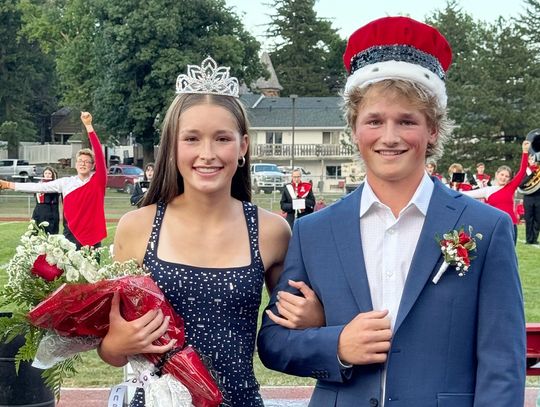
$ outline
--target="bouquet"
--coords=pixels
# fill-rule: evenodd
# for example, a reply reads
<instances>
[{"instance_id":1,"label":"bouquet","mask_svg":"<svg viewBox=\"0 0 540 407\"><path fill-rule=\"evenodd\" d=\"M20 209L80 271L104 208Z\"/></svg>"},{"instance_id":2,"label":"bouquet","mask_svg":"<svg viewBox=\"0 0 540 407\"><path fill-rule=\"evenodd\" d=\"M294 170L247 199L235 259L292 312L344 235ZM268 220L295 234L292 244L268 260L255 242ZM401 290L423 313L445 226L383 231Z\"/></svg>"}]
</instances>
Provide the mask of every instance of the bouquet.
<instances>
[{"instance_id":1,"label":"bouquet","mask_svg":"<svg viewBox=\"0 0 540 407\"><path fill-rule=\"evenodd\" d=\"M141 355L153 366L151 373L169 376L180 383L168 387L187 389L191 397L191 403L196 407L213 407L222 403L222 396L214 380L193 348L185 345L184 326L182 318L176 314L154 281L133 261L120 263L112 261L107 250L84 247L77 252L75 245L61 235L48 235L32 220L17 249L16 253L7 266L8 282L3 288L0 306L9 304L16 307L11 318L0 318L0 340L8 342L18 335L24 335L25 343L19 350L15 358L17 366L22 361L33 360L35 366L44 369L45 382L58 396L63 379L76 372L75 364L81 360L79 353L96 348L108 331L109 315L113 294L118 291L121 299L121 313L126 320L132 320L140 317L150 310L160 308L170 319L168 330L155 344L163 345L176 338L178 347L164 355L154 354ZM157 395L156 405L164 405Z\"/></svg>"}]
</instances>

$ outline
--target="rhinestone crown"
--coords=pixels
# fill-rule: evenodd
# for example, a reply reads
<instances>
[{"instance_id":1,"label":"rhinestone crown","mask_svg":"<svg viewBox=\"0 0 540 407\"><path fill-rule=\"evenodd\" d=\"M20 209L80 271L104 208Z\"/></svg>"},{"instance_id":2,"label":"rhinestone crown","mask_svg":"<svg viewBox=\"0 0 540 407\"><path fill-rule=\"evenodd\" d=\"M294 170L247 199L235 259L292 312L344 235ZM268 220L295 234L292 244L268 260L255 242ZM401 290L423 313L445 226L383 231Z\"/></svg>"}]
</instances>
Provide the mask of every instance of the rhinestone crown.
<instances>
[{"instance_id":1,"label":"rhinestone crown","mask_svg":"<svg viewBox=\"0 0 540 407\"><path fill-rule=\"evenodd\" d=\"M176 86L176 94L193 93L212 94L230 96L235 97L239 97L239 84L237 78L231 77L229 73L231 67L218 67L216 62L212 57L208 57L202 61L201 66L195 65L187 65L187 74L181 74L177 77Z\"/></svg>"}]
</instances>

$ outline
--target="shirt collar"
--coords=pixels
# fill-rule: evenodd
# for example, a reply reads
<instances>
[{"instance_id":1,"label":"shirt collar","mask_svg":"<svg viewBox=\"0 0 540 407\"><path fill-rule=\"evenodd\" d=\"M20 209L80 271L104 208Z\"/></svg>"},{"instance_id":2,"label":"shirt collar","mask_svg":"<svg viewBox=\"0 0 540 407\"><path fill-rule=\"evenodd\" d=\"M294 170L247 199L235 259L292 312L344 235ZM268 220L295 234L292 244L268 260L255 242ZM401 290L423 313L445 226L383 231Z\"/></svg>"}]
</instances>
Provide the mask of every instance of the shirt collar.
<instances>
[{"instance_id":1,"label":"shirt collar","mask_svg":"<svg viewBox=\"0 0 540 407\"><path fill-rule=\"evenodd\" d=\"M430 200L433 192L434 184L428 173L424 171L424 175L412 198L402 211L412 205L416 206L421 213L426 216ZM384 205L377 197L371 188L367 176L364 181L364 185L361 197L360 208L360 217L364 216L367 211L375 204Z\"/></svg>"}]
</instances>

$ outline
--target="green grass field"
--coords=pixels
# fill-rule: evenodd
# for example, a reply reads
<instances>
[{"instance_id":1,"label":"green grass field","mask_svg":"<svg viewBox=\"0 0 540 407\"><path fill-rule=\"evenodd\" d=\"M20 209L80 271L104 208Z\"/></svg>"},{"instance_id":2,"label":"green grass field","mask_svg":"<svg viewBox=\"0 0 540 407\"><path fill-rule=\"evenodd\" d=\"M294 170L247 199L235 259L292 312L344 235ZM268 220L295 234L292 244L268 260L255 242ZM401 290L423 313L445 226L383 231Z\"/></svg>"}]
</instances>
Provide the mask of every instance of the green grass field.
<instances>
[{"instance_id":1,"label":"green grass field","mask_svg":"<svg viewBox=\"0 0 540 407\"><path fill-rule=\"evenodd\" d=\"M540 322L540 279L537 275L540 271L540 247L524 245L524 228L521 224L518 233L518 240L517 251L525 301L526 318L528 322ZM123 380L123 369L109 366L102 362L95 352L88 352L84 357L84 364L79 370L79 374L65 382L65 387L109 387L118 383ZM13 254L22 233L26 230L28 223L24 221L0 221L0 286L6 282L5 266ZM271 371L263 367L256 355L254 361L256 375L261 385L272 386L285 385L289 386L308 385L314 384L314 380L309 378L299 378ZM0 196L0 218L30 216L33 203L26 203L27 197L16 194L2 194ZM129 204L129 196L115 191L108 191L106 199L106 214L108 219L117 219L124 213L132 209ZM270 210L279 210L279 196L261 195L254 197L255 203ZM108 238L104 241L105 245L111 244L116 225L114 221L108 223ZM527 384L536 386L539 381L535 378L529 378ZM326 197L326 202L331 202L339 197L334 195ZM265 291L261 309L266 305L268 298Z\"/></svg>"}]
</instances>

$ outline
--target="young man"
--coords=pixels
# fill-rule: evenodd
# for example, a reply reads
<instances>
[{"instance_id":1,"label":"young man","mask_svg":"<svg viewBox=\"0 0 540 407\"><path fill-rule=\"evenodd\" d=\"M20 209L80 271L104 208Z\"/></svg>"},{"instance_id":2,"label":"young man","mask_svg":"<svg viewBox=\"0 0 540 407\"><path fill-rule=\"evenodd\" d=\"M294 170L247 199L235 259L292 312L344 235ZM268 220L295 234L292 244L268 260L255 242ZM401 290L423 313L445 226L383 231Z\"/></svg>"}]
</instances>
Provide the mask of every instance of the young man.
<instances>
[{"instance_id":1,"label":"young man","mask_svg":"<svg viewBox=\"0 0 540 407\"><path fill-rule=\"evenodd\" d=\"M291 183L287 184L282 193L280 204L282 211L286 213L286 219L292 229L295 220L313 212L316 203L311 184L307 182L301 182L301 169L294 169L291 174Z\"/></svg>"},{"instance_id":2,"label":"young man","mask_svg":"<svg viewBox=\"0 0 540 407\"><path fill-rule=\"evenodd\" d=\"M477 173L473 175L474 179L476 182L476 187L479 188L483 188L491 185L491 176L487 174L485 174L485 164L481 162L476 164Z\"/></svg>"},{"instance_id":3,"label":"young man","mask_svg":"<svg viewBox=\"0 0 540 407\"><path fill-rule=\"evenodd\" d=\"M101 145L92 125L92 115L87 112L81 112L81 119L86 128L92 149L81 149L76 156L76 164L77 176L64 177L45 183L17 183L0 180L0 189L12 189L23 192L42 193L49 193L53 192L62 193L63 201L64 235L79 248L86 245L97 247L101 245L101 241L107 236L104 209L104 201L106 185L106 168L104 155Z\"/></svg>"},{"instance_id":4,"label":"young man","mask_svg":"<svg viewBox=\"0 0 540 407\"><path fill-rule=\"evenodd\" d=\"M437 172L437 165L435 161L433 160L427 160L425 166L425 168L429 176L434 176L438 178L440 180L442 180L442 176L438 173Z\"/></svg>"},{"instance_id":5,"label":"young man","mask_svg":"<svg viewBox=\"0 0 540 407\"><path fill-rule=\"evenodd\" d=\"M344 59L349 75L344 94L347 118L366 168L366 180L358 189L326 209L297 221L280 281L272 296L258 339L259 356L267 367L291 374L318 378L310 407L348 406L423 407L503 407L523 405L525 377L525 324L521 289L512 237L512 223L505 213L477 202L445 186L435 178L427 175L424 166L427 158L441 156L443 143L453 127L446 117L445 73L451 63L451 49L445 38L434 28L406 17L388 17L374 21L355 32L349 39ZM299 286L299 280L311 287L324 307L325 324L319 328L299 330L288 329L290 285ZM451 237L459 249L447 251L446 263L441 255ZM300 287L306 301L312 299L308 287Z\"/></svg>"}]
</instances>

